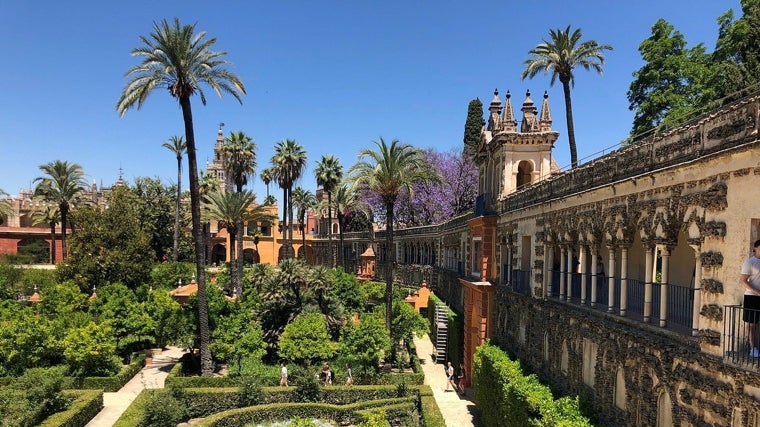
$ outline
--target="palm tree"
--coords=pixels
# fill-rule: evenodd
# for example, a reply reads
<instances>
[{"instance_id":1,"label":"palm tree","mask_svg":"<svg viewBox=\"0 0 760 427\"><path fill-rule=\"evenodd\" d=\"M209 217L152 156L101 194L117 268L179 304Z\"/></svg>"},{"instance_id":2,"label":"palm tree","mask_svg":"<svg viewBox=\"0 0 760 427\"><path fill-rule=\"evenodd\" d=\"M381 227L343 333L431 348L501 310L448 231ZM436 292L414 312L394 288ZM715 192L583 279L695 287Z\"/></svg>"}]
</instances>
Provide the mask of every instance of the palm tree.
<instances>
[{"instance_id":1,"label":"palm tree","mask_svg":"<svg viewBox=\"0 0 760 427\"><path fill-rule=\"evenodd\" d=\"M149 37L141 36L142 46L133 49L132 55L142 58L142 62L126 71L126 76L130 79L117 102L116 110L123 117L131 107L141 108L148 96L157 88L168 89L169 94L178 100L183 115L189 170L192 225L196 256L196 270L198 289L199 338L202 376L210 376L213 372L213 361L209 347L210 337L206 291L203 229L201 223L201 205L191 102L191 96L197 93L204 106L207 100L202 85L207 85L220 96L224 91L242 103L241 96L246 92L241 80L224 67L230 63L225 58L227 52L210 50L216 42L215 38L206 38L206 32L195 33L195 25L182 25L176 17L172 23L165 20L153 24L153 31Z\"/></svg>"},{"instance_id":2,"label":"palm tree","mask_svg":"<svg viewBox=\"0 0 760 427\"><path fill-rule=\"evenodd\" d=\"M408 144L403 144L394 139L389 146L381 137L377 142L377 151L366 148L359 152L359 161L348 170L348 180L354 189L364 188L377 194L385 205L386 213L386 241L385 245L386 257L386 290L385 294L386 312L386 328L390 331L392 317L392 301L393 267L395 259L393 241L394 204L400 192L405 189L411 193L413 184L420 182L437 180L432 168L428 165L422 152Z\"/></svg>"},{"instance_id":3,"label":"palm tree","mask_svg":"<svg viewBox=\"0 0 760 427\"><path fill-rule=\"evenodd\" d=\"M31 217L33 225L45 224L50 227L51 238L50 259L51 264L55 264L56 260L56 232L55 230L56 226L61 220L60 210L57 206L45 204L43 209L38 209L33 211Z\"/></svg>"},{"instance_id":4,"label":"palm tree","mask_svg":"<svg viewBox=\"0 0 760 427\"><path fill-rule=\"evenodd\" d=\"M220 228L226 228L230 236L236 236L240 224L250 221L273 220L272 216L267 213L263 205L254 206L255 202L255 195L252 191L230 192L215 191L207 195L204 205L204 213L207 218L217 220ZM240 261L242 250L238 250L238 256L235 257L236 239L232 238L230 242L230 263L231 281L233 292L239 299L242 295L242 277L239 270L235 267Z\"/></svg>"},{"instance_id":5,"label":"palm tree","mask_svg":"<svg viewBox=\"0 0 760 427\"><path fill-rule=\"evenodd\" d=\"M346 224L346 220L349 214L359 212L364 213L369 219L371 216L370 207L360 199L358 192L352 189L349 185L344 183L337 188L333 202L339 227L339 249L341 265L345 269L346 260L343 247L344 243L344 229Z\"/></svg>"},{"instance_id":6,"label":"palm tree","mask_svg":"<svg viewBox=\"0 0 760 427\"><path fill-rule=\"evenodd\" d=\"M8 217L13 214L13 209L11 205L7 200L3 199L1 200L0 201L0 217L4 217L2 216ZM7 192L6 194L1 188L0 190L0 196L8 196Z\"/></svg>"},{"instance_id":7,"label":"palm tree","mask_svg":"<svg viewBox=\"0 0 760 427\"><path fill-rule=\"evenodd\" d=\"M62 246L62 257L64 261L67 256L67 247L66 240L68 215L72 205L76 199L85 189L87 184L82 167L78 164L65 161L56 160L56 161L39 166L39 169L46 174L46 176L38 177L34 181L39 183L35 189L35 195L47 201L52 202L57 204L60 212L62 232L61 236Z\"/></svg>"},{"instance_id":8,"label":"palm tree","mask_svg":"<svg viewBox=\"0 0 760 427\"><path fill-rule=\"evenodd\" d=\"M256 146L252 138L241 131L236 132L231 132L230 137L225 139L225 143L222 147L222 154L224 157L224 164L228 175L236 187L236 192L242 192L245 185L247 185L249 176L255 176L256 162ZM242 277L243 271L243 243L244 225L241 221L236 228L236 234L230 237L237 240L237 255L233 257L236 261L234 267L237 271L238 277Z\"/></svg>"},{"instance_id":9,"label":"palm tree","mask_svg":"<svg viewBox=\"0 0 760 427\"><path fill-rule=\"evenodd\" d=\"M300 177L306 164L306 153L301 145L294 140L286 139L276 144L275 149L275 153L271 159L271 163L274 167L273 174L279 185L283 190L283 212L285 236L287 240L286 246L285 257L292 257L292 246L293 236L292 227L288 225L293 223L293 213L290 198L293 185Z\"/></svg>"},{"instance_id":10,"label":"palm tree","mask_svg":"<svg viewBox=\"0 0 760 427\"><path fill-rule=\"evenodd\" d=\"M175 219L173 246L173 261L177 263L178 257L178 249L180 229L181 192L182 164L182 159L187 147L183 137L175 135L161 145L176 154L178 172L177 179L177 193Z\"/></svg>"},{"instance_id":11,"label":"palm tree","mask_svg":"<svg viewBox=\"0 0 760 427\"><path fill-rule=\"evenodd\" d=\"M343 174L343 169L338 159L331 155L323 156L317 164L315 171L316 180L318 185L322 186L328 197L328 252L330 256L331 267L335 267L336 263L336 257L332 248L332 194L336 187L341 181Z\"/></svg>"},{"instance_id":12,"label":"palm tree","mask_svg":"<svg viewBox=\"0 0 760 427\"><path fill-rule=\"evenodd\" d=\"M521 75L523 81L526 77L532 78L542 70L546 74L551 73L551 86L559 78L563 88L566 112L566 117L572 167L576 167L578 162L573 120L570 90L574 85L574 70L576 66L580 66L587 70L594 69L601 75L605 59L603 55L603 50L612 50L612 46L599 44L594 40L580 42L582 35L580 28L571 32L569 24L564 31L560 29L550 30L550 41L545 40L529 52L532 57L525 61L526 68Z\"/></svg>"},{"instance_id":13,"label":"palm tree","mask_svg":"<svg viewBox=\"0 0 760 427\"><path fill-rule=\"evenodd\" d=\"M302 237L302 252L304 255L304 260L306 255L305 230L305 221L308 210L312 209L316 206L317 202L315 195L309 191L305 190L301 187L297 187L293 192L292 197L292 203L297 212L296 215Z\"/></svg>"},{"instance_id":14,"label":"palm tree","mask_svg":"<svg viewBox=\"0 0 760 427\"><path fill-rule=\"evenodd\" d=\"M261 171L259 175L262 182L266 185L267 191L267 199L268 199L270 195L269 190L269 185L270 183L273 179L273 169L271 168L266 168Z\"/></svg>"}]
</instances>

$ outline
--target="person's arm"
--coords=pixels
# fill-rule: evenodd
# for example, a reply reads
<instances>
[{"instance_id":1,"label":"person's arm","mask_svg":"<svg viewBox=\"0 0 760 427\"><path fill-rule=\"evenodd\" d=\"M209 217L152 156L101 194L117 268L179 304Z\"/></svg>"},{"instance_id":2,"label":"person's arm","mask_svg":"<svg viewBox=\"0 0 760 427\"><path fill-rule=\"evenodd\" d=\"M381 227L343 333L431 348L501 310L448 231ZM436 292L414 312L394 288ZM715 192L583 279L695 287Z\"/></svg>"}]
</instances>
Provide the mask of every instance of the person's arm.
<instances>
[{"instance_id":1,"label":"person's arm","mask_svg":"<svg viewBox=\"0 0 760 427\"><path fill-rule=\"evenodd\" d=\"M748 290L754 294L755 295L760 295L760 289L758 289L752 286L753 285L749 283L749 274L741 274L740 277L740 282L744 288Z\"/></svg>"}]
</instances>

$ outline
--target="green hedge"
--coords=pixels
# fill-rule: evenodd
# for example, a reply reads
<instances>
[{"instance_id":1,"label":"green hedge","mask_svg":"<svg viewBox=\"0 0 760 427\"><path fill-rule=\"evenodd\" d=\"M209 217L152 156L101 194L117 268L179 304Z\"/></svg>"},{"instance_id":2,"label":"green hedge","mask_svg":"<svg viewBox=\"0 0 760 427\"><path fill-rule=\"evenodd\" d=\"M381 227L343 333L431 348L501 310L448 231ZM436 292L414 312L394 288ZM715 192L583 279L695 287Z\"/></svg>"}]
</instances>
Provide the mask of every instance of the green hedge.
<instances>
[{"instance_id":1,"label":"green hedge","mask_svg":"<svg viewBox=\"0 0 760 427\"><path fill-rule=\"evenodd\" d=\"M122 368L120 372L114 376L106 377L70 377L64 383L64 388L69 389L92 390L103 390L106 392L115 392L119 390L137 374L145 365L145 355L137 355L130 364Z\"/></svg>"},{"instance_id":2,"label":"green hedge","mask_svg":"<svg viewBox=\"0 0 760 427\"><path fill-rule=\"evenodd\" d=\"M463 316L453 310L442 300L435 295L431 293L428 302L428 319L431 325L431 339L435 342L437 330L437 326L435 322L435 305L441 305L446 308L448 317L447 344L447 360L436 360L437 363L445 363L450 360L453 366L458 367L463 360L464 320Z\"/></svg>"},{"instance_id":3,"label":"green hedge","mask_svg":"<svg viewBox=\"0 0 760 427\"><path fill-rule=\"evenodd\" d=\"M426 385L419 388L420 401L420 405L423 422L424 427L446 427L446 422L434 397L432 390L429 386Z\"/></svg>"},{"instance_id":4,"label":"green hedge","mask_svg":"<svg viewBox=\"0 0 760 427\"><path fill-rule=\"evenodd\" d=\"M84 426L102 410L103 406L103 390L66 390L66 395L73 397L73 401L66 410L52 415L42 422L39 427L79 427Z\"/></svg>"},{"instance_id":5,"label":"green hedge","mask_svg":"<svg viewBox=\"0 0 760 427\"><path fill-rule=\"evenodd\" d=\"M261 405L244 408L239 408L215 414L206 418L197 425L201 427L235 427L251 423L258 423L268 421L288 420L297 417L330 419L342 424L361 422L365 417L365 413L359 412L372 408L383 408L388 418L408 417L416 412L413 396L406 398L400 398L364 401L346 405L336 405L324 403L288 403Z\"/></svg>"},{"instance_id":6,"label":"green hedge","mask_svg":"<svg viewBox=\"0 0 760 427\"><path fill-rule=\"evenodd\" d=\"M475 400L481 414L483 427L519 427L531 425L554 426L554 425L591 426L590 422L580 411L577 397L573 398L564 397L555 400L550 389L539 382L535 375L524 375L519 362L511 360L505 352L490 343L486 343L478 348L475 354L473 373L475 388Z\"/></svg>"},{"instance_id":7,"label":"green hedge","mask_svg":"<svg viewBox=\"0 0 760 427\"><path fill-rule=\"evenodd\" d=\"M118 374L108 377L65 377L62 388L70 390L102 390L108 392L116 392L137 374L144 367L145 355L137 355L129 365L124 366ZM14 377L0 377L0 386L5 386L13 383Z\"/></svg>"},{"instance_id":8,"label":"green hedge","mask_svg":"<svg viewBox=\"0 0 760 427\"><path fill-rule=\"evenodd\" d=\"M182 403L189 411L188 418L209 417L213 415L239 408L239 388L196 388L184 389L180 392ZM397 398L398 389L394 386L341 386L320 387L320 404L327 405L347 406L360 403L383 402ZM413 386L409 388L410 396L402 399L411 399L416 402L417 398L424 399L418 406L413 402L412 407L405 406L403 411L394 407L384 408L389 416L399 417L398 412L409 413L409 409L421 410L423 419L427 420L425 427L444 427L446 424L436 424L437 420L443 419L435 402L427 401L432 398L432 392L429 386ZM159 400L160 396L170 394L170 389L154 389L142 391L114 425L116 427L134 427L139 426L149 405L154 401ZM272 407L292 402L295 387L261 387L261 395L262 405L247 408ZM303 414L297 413L293 416Z\"/></svg>"}]
</instances>

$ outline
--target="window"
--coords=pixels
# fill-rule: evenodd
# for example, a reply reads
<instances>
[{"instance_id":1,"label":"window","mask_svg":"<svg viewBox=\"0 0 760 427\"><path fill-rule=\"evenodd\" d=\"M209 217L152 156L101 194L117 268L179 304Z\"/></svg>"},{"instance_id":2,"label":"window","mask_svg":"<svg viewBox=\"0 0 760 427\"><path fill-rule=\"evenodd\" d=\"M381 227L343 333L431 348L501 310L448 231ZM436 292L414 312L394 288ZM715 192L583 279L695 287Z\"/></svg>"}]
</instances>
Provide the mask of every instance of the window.
<instances>
[{"instance_id":1,"label":"window","mask_svg":"<svg viewBox=\"0 0 760 427\"><path fill-rule=\"evenodd\" d=\"M472 275L479 278L481 277L482 261L482 242L481 237L474 237L472 244Z\"/></svg>"}]
</instances>

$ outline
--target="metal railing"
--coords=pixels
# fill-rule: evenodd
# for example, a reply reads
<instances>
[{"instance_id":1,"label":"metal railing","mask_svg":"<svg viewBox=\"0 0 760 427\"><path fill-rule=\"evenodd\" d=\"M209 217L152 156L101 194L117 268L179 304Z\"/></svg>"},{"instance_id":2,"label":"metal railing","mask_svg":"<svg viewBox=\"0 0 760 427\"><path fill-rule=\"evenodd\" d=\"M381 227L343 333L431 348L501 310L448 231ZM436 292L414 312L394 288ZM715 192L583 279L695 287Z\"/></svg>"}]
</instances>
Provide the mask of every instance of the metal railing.
<instances>
[{"instance_id":1,"label":"metal railing","mask_svg":"<svg viewBox=\"0 0 760 427\"><path fill-rule=\"evenodd\" d=\"M756 357L757 353L753 354L753 350L749 344L750 332L755 334L755 345L757 346L759 341L758 334L760 327L757 327L757 323L751 324L744 320L760 320L760 310L745 309L740 305L726 305L724 308L723 350L722 348L724 363L735 365L747 369L760 370L760 358Z\"/></svg>"},{"instance_id":2,"label":"metal railing","mask_svg":"<svg viewBox=\"0 0 760 427\"><path fill-rule=\"evenodd\" d=\"M597 284L595 296L592 292L593 274L583 275L579 273L571 273L568 283L568 273L552 270L549 273L552 279L551 288L547 290L547 295L551 298L560 299L560 277L565 276L565 301L574 304L591 306L599 310L605 310L619 315L621 307L621 278L613 276L613 295L614 301L610 305L609 296L609 281L610 277L602 274L597 275ZM695 288L672 284L667 284L666 320L668 324L676 325L679 332L690 333L693 322L693 308ZM646 283L641 280L628 278L626 293L626 316L638 320L644 320ZM657 324L660 317L661 283L652 283L652 299L649 323Z\"/></svg>"},{"instance_id":3,"label":"metal railing","mask_svg":"<svg viewBox=\"0 0 760 427\"><path fill-rule=\"evenodd\" d=\"M514 292L524 295L531 295L530 276L530 270L521 270L513 269L512 272L512 281L511 285Z\"/></svg>"}]
</instances>

